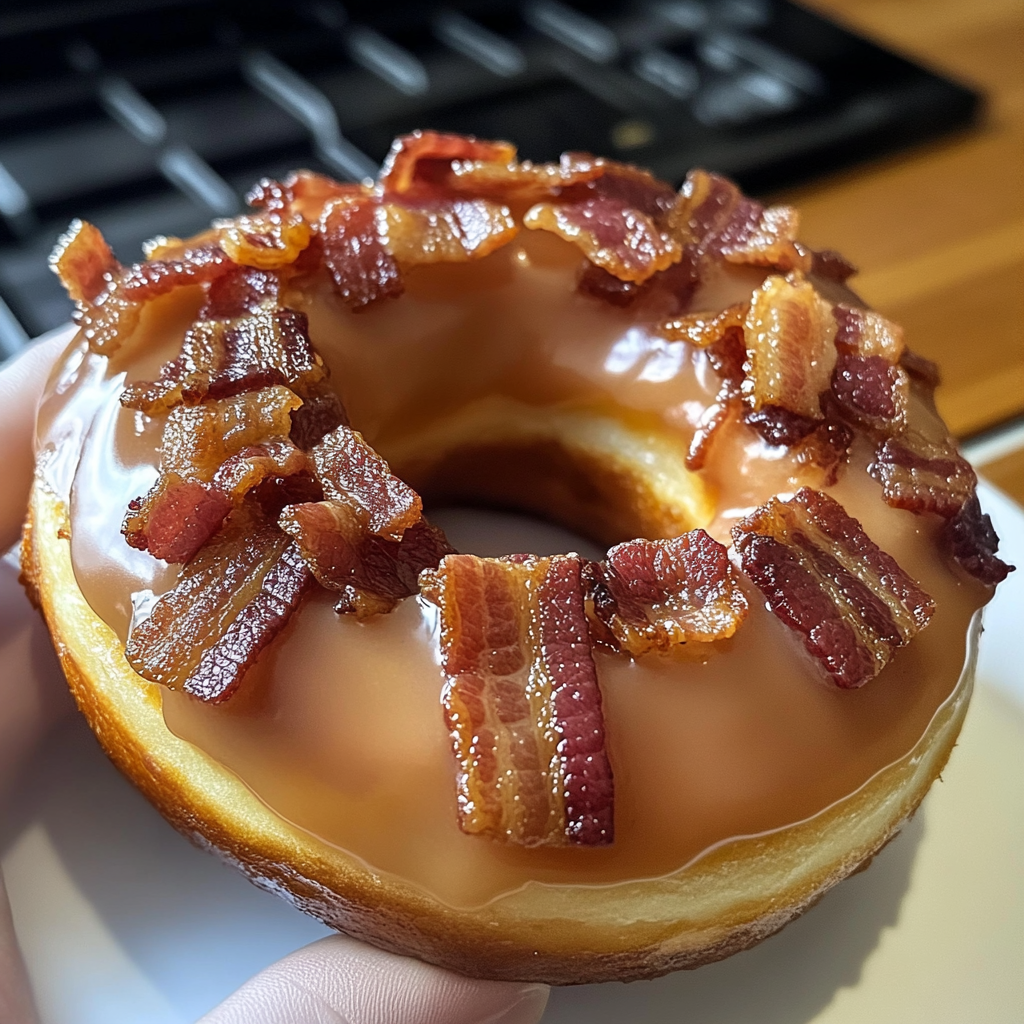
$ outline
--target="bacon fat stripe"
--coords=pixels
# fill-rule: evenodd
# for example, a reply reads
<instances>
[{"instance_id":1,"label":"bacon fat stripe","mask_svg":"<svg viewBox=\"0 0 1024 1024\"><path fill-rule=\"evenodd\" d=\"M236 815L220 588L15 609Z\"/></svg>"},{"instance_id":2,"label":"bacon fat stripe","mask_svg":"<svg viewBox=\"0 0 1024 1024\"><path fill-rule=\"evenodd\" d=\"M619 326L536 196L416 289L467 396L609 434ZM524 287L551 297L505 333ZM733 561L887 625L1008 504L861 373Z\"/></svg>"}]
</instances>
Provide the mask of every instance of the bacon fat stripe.
<instances>
[{"instance_id":1,"label":"bacon fat stripe","mask_svg":"<svg viewBox=\"0 0 1024 1024\"><path fill-rule=\"evenodd\" d=\"M926 625L934 611L933 601L891 556L879 548L838 502L823 493L804 488L788 501L772 499L734 527L733 538L744 571L763 592L774 614L800 637L805 647L839 688L861 687L883 669L897 648L906 644Z\"/></svg>"},{"instance_id":2,"label":"bacon fat stripe","mask_svg":"<svg viewBox=\"0 0 1024 1024\"><path fill-rule=\"evenodd\" d=\"M613 842L613 778L606 752L601 702L584 605L581 559L574 555L550 557L518 556L503 560L451 554L435 571L424 574L423 589L440 607L442 659L446 682L442 701L456 759L459 824L464 832L524 846L604 845Z\"/></svg>"}]
</instances>

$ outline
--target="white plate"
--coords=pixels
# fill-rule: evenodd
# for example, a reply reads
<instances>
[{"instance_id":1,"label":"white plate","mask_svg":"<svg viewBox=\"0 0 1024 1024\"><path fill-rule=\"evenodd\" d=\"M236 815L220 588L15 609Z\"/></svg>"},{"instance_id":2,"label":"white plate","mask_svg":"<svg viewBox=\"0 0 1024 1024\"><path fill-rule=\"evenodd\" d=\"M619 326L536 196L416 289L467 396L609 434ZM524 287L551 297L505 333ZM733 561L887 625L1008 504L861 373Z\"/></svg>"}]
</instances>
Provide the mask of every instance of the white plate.
<instances>
[{"instance_id":1,"label":"white plate","mask_svg":"<svg viewBox=\"0 0 1024 1024\"><path fill-rule=\"evenodd\" d=\"M1024 1022L1024 677L1017 642L1024 616L1024 568L1008 579L987 611L977 690L959 746L920 813L868 870L842 884L808 914L757 948L715 965L649 982L554 990L544 1024L698 1024L967 1024ZM17 927L45 1024L190 1024L255 972L295 948L326 934L326 930L180 838L110 765L77 717L51 737L29 767L15 803L0 824L0 850ZM997 525L1006 559L1024 567L1024 513L999 492L983 486L982 499ZM36 626L5 566L1 573L0 657L8 644L26 644Z\"/></svg>"}]
</instances>

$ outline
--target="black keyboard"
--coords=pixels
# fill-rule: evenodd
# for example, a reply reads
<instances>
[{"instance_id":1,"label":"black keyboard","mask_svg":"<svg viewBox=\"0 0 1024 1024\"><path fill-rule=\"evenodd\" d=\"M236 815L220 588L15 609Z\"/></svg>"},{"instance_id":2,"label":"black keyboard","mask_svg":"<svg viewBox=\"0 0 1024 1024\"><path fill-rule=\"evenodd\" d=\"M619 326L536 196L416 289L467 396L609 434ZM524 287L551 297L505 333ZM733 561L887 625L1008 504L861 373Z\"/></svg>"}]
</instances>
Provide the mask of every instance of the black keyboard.
<instances>
[{"instance_id":1,"label":"black keyboard","mask_svg":"<svg viewBox=\"0 0 1024 1024\"><path fill-rule=\"evenodd\" d=\"M575 5L556 0L451 4L261 0L37 0L0 6L0 358L17 350L28 338L67 321L72 308L45 262L57 236L76 215L98 224L123 262L138 260L142 241L158 234L188 235L241 208L243 192L258 178L305 166L348 180L374 173L395 135L421 127L513 140L524 159L552 160L564 150L586 150L639 164L676 183L694 165L725 173L755 194L780 187L968 125L978 112L980 96L785 0L624 0Z\"/></svg>"}]
</instances>

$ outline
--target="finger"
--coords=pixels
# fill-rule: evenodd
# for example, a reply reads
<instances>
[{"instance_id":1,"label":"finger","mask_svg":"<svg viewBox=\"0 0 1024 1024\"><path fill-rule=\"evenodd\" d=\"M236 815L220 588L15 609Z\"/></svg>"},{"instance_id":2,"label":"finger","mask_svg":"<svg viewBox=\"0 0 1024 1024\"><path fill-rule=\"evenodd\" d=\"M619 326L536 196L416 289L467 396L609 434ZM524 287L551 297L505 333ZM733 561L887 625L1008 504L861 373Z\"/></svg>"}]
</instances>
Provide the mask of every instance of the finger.
<instances>
[{"instance_id":1,"label":"finger","mask_svg":"<svg viewBox=\"0 0 1024 1024\"><path fill-rule=\"evenodd\" d=\"M257 975L198 1023L203 1024L537 1024L548 1000L547 986L506 982L475 981L415 960L388 953L340 935L323 939L292 954Z\"/></svg>"},{"instance_id":2,"label":"finger","mask_svg":"<svg viewBox=\"0 0 1024 1024\"><path fill-rule=\"evenodd\" d=\"M3 878L0 874L0 1020L8 1024L36 1024L37 1020L32 1004L23 961L16 942L11 914Z\"/></svg>"},{"instance_id":3,"label":"finger","mask_svg":"<svg viewBox=\"0 0 1024 1024\"><path fill-rule=\"evenodd\" d=\"M0 461L4 485L0 490L0 552L6 551L17 539L25 514L34 466L34 438L36 411L44 387L54 362L73 337L75 329L70 325L27 349L0 370L0 435L3 439Z\"/></svg>"}]
</instances>

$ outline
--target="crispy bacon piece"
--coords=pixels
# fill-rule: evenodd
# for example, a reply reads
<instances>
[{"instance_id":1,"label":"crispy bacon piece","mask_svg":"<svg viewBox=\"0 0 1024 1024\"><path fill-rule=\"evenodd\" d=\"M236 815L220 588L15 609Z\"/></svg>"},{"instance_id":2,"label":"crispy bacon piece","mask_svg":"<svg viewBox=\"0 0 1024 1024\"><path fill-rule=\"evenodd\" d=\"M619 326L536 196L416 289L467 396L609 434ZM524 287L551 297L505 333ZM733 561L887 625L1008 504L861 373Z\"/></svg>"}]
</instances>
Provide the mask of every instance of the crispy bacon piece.
<instances>
[{"instance_id":1,"label":"crispy bacon piece","mask_svg":"<svg viewBox=\"0 0 1024 1024\"><path fill-rule=\"evenodd\" d=\"M580 559L575 555L549 557L519 556L504 560L450 554L435 572L424 574L424 592L440 606L441 648L446 683L442 700L456 758L459 825L465 833L523 846L607 845L614 840L613 778L606 752L601 702L585 611Z\"/></svg>"},{"instance_id":2,"label":"crispy bacon piece","mask_svg":"<svg viewBox=\"0 0 1024 1024\"><path fill-rule=\"evenodd\" d=\"M742 333L749 308L748 304L735 304L717 312L704 312L690 313L664 322L657 328L657 333L669 340L686 342L698 348L707 348L721 341L730 332Z\"/></svg>"},{"instance_id":3,"label":"crispy bacon piece","mask_svg":"<svg viewBox=\"0 0 1024 1024\"><path fill-rule=\"evenodd\" d=\"M319 227L325 262L339 296L353 310L362 310L378 299L400 296L404 289L396 261L386 247L378 219L379 201L368 193L343 196L329 202L323 207Z\"/></svg>"},{"instance_id":4,"label":"crispy bacon piece","mask_svg":"<svg viewBox=\"0 0 1024 1024\"><path fill-rule=\"evenodd\" d=\"M840 688L860 687L881 672L897 648L909 642L928 622L934 611L934 602L890 555L880 549L838 502L823 493L803 487L790 501L773 498L733 528L733 539L744 570L764 594L774 614L801 638L804 647Z\"/></svg>"},{"instance_id":5,"label":"crispy bacon piece","mask_svg":"<svg viewBox=\"0 0 1024 1024\"><path fill-rule=\"evenodd\" d=\"M380 207L386 249L402 268L424 263L445 262L461 262L482 258L508 242L516 235L518 228L508 208L482 199L456 199L415 205L386 203Z\"/></svg>"},{"instance_id":6,"label":"crispy bacon piece","mask_svg":"<svg viewBox=\"0 0 1024 1024\"><path fill-rule=\"evenodd\" d=\"M435 567L442 558L453 551L442 532L423 519L421 496L392 473L386 462L351 427L340 426L325 436L312 452L315 471L326 500L289 506L282 514L279 524L294 538L320 584L341 593L338 612L354 613L361 618L391 610L400 600L417 592L419 571Z\"/></svg>"},{"instance_id":7,"label":"crispy bacon piece","mask_svg":"<svg viewBox=\"0 0 1024 1024\"><path fill-rule=\"evenodd\" d=\"M977 478L973 469L960 454L951 437L929 437L913 426L897 436L885 438L877 450L868 471L882 484L884 500L891 506L919 513L932 512L949 519L957 515L976 490Z\"/></svg>"},{"instance_id":8,"label":"crispy bacon piece","mask_svg":"<svg viewBox=\"0 0 1024 1024\"><path fill-rule=\"evenodd\" d=\"M909 379L905 371L878 355L861 356L840 351L838 355L831 383L831 393L847 418L877 431L891 434L899 432L905 424L909 397Z\"/></svg>"},{"instance_id":9,"label":"crispy bacon piece","mask_svg":"<svg viewBox=\"0 0 1024 1024\"><path fill-rule=\"evenodd\" d=\"M588 594L588 614L599 638L635 656L654 650L667 650L677 644L689 642L710 642L732 636L747 615L748 605L724 546L699 529L670 540L634 540L612 547L603 562L587 564L584 571Z\"/></svg>"},{"instance_id":10,"label":"crispy bacon piece","mask_svg":"<svg viewBox=\"0 0 1024 1024\"><path fill-rule=\"evenodd\" d=\"M880 357L890 364L898 364L905 350L904 332L901 326L873 311L853 307L841 303L833 306L833 316L836 322L835 344L839 352L864 357Z\"/></svg>"},{"instance_id":11,"label":"crispy bacon piece","mask_svg":"<svg viewBox=\"0 0 1024 1024\"><path fill-rule=\"evenodd\" d=\"M568 189L555 201L536 204L524 215L523 224L528 229L549 231L578 246L590 262L624 281L640 284L682 259L682 245L670 229L670 217L677 198L672 190L646 173L624 165L609 165L601 177L586 184Z\"/></svg>"},{"instance_id":12,"label":"crispy bacon piece","mask_svg":"<svg viewBox=\"0 0 1024 1024\"><path fill-rule=\"evenodd\" d=\"M756 412L769 405L778 406L811 419L822 419L821 394L828 390L836 358L834 340L836 329L831 307L801 275L785 277L772 275L754 292L744 325L744 334L748 360L748 369L743 385L743 395Z\"/></svg>"},{"instance_id":13,"label":"crispy bacon piece","mask_svg":"<svg viewBox=\"0 0 1024 1024\"><path fill-rule=\"evenodd\" d=\"M157 600L150 616L132 627L126 648L127 659L136 672L151 681L187 692L209 703L228 699L263 649L279 634L311 585L313 577L288 537L256 509L244 507L233 514L224 530L184 567L175 588Z\"/></svg>"},{"instance_id":14,"label":"crispy bacon piece","mask_svg":"<svg viewBox=\"0 0 1024 1024\"><path fill-rule=\"evenodd\" d=\"M306 170L299 170L288 175L283 185L291 197L289 205L311 223L316 223L324 206L329 200L344 196L366 195L366 190L363 184L341 183L327 176Z\"/></svg>"},{"instance_id":15,"label":"crispy bacon piece","mask_svg":"<svg viewBox=\"0 0 1024 1024\"><path fill-rule=\"evenodd\" d=\"M615 166L604 160L585 153L563 153L558 162L537 164L527 161L516 163L513 155L512 161L507 163L479 160L456 160L451 163L449 172L444 179L444 188L458 193L482 196L507 202L534 203L560 194L564 189L594 181L603 176L609 166Z\"/></svg>"},{"instance_id":16,"label":"crispy bacon piece","mask_svg":"<svg viewBox=\"0 0 1024 1024\"><path fill-rule=\"evenodd\" d=\"M310 451L325 435L339 426L349 422L340 398L325 382L303 392L303 405L293 413L290 437L294 444L304 451Z\"/></svg>"},{"instance_id":17,"label":"crispy bacon piece","mask_svg":"<svg viewBox=\"0 0 1024 1024\"><path fill-rule=\"evenodd\" d=\"M982 513L977 495L973 494L963 505L959 511L946 525L944 532L944 541L952 557L963 570L988 586L996 586L1016 567L1007 564L995 555L999 545L998 537L992 525L990 516Z\"/></svg>"},{"instance_id":18,"label":"crispy bacon piece","mask_svg":"<svg viewBox=\"0 0 1024 1024\"><path fill-rule=\"evenodd\" d=\"M812 255L796 241L799 220L797 211L787 206L766 207L743 196L735 185L721 177L701 170L690 171L680 191L680 201L674 214L674 222L681 239L693 246L698 260L720 259L733 263L770 267L782 272L811 270Z\"/></svg>"},{"instance_id":19,"label":"crispy bacon piece","mask_svg":"<svg viewBox=\"0 0 1024 1024\"><path fill-rule=\"evenodd\" d=\"M277 272L238 266L208 284L205 301L198 314L198 320L230 320L277 306L280 288L280 276Z\"/></svg>"},{"instance_id":20,"label":"crispy bacon piece","mask_svg":"<svg viewBox=\"0 0 1024 1024\"><path fill-rule=\"evenodd\" d=\"M49 259L50 268L57 274L70 298L78 304L93 303L109 284L123 270L97 227L88 222L76 218L58 241Z\"/></svg>"},{"instance_id":21,"label":"crispy bacon piece","mask_svg":"<svg viewBox=\"0 0 1024 1024\"><path fill-rule=\"evenodd\" d=\"M836 251L827 249L818 251L811 250L812 264L810 274L842 284L857 273L857 268L846 259L843 255Z\"/></svg>"},{"instance_id":22,"label":"crispy bacon piece","mask_svg":"<svg viewBox=\"0 0 1024 1024\"><path fill-rule=\"evenodd\" d=\"M179 256L134 265L113 279L107 289L97 297L94 304L76 313L76 322L80 325L81 333L93 352L108 355L116 351L138 323L143 305L180 287L207 283L230 271L235 265L217 245L208 244L184 250Z\"/></svg>"},{"instance_id":23,"label":"crispy bacon piece","mask_svg":"<svg viewBox=\"0 0 1024 1024\"><path fill-rule=\"evenodd\" d=\"M262 210L260 214L240 216L226 222L219 228L218 239L222 249L236 264L267 270L272 270L293 263L310 242L313 230L299 212L292 208L293 195L290 188L266 177L252 189L246 198L250 205Z\"/></svg>"},{"instance_id":24,"label":"crispy bacon piece","mask_svg":"<svg viewBox=\"0 0 1024 1024\"><path fill-rule=\"evenodd\" d=\"M121 530L130 545L169 562L187 562L219 528L232 508L238 505L246 493L269 476L284 476L307 471L306 457L288 439L291 413L302 401L285 387L273 387L217 402L212 401L198 406L178 406L168 415L161 444L161 474L150 493L131 502Z\"/></svg>"},{"instance_id":25,"label":"crispy bacon piece","mask_svg":"<svg viewBox=\"0 0 1024 1024\"><path fill-rule=\"evenodd\" d=\"M415 131L410 134L396 137L382 166L378 181L386 195L415 193L424 187L431 188L448 180L454 161L503 166L514 165L516 158L516 147L509 143L500 141L482 141L472 137L429 131Z\"/></svg>"},{"instance_id":26,"label":"crispy bacon piece","mask_svg":"<svg viewBox=\"0 0 1024 1024\"><path fill-rule=\"evenodd\" d=\"M716 397L716 401L705 409L700 418L689 446L685 460L686 469L694 472L704 469L714 437L730 418L736 416L740 410L740 404L731 383L726 381Z\"/></svg>"},{"instance_id":27,"label":"crispy bacon piece","mask_svg":"<svg viewBox=\"0 0 1024 1024\"><path fill-rule=\"evenodd\" d=\"M163 413L178 405L225 398L276 385L285 386L300 393L307 393L327 378L323 363L309 341L307 314L284 308L258 308L247 315L230 320L209 319L197 321L187 333L180 356L163 367L157 381L130 384L121 395L121 404L152 416ZM227 302L227 296L218 296L217 302Z\"/></svg>"}]
</instances>

